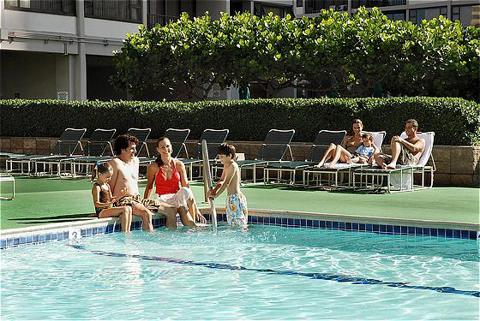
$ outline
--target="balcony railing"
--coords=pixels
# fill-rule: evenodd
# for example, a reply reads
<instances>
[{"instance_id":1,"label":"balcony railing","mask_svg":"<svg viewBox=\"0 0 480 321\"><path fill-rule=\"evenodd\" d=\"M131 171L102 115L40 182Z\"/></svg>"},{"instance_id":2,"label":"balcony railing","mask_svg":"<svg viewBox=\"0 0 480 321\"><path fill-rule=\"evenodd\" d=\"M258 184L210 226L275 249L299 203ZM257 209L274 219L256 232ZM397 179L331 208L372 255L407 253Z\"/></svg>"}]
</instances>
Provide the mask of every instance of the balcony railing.
<instances>
[{"instance_id":1,"label":"balcony railing","mask_svg":"<svg viewBox=\"0 0 480 321\"><path fill-rule=\"evenodd\" d=\"M352 0L352 8L355 9L364 6L368 8L375 7L382 7L395 6L406 5L406 0Z\"/></svg>"},{"instance_id":2,"label":"balcony railing","mask_svg":"<svg viewBox=\"0 0 480 321\"><path fill-rule=\"evenodd\" d=\"M138 23L142 23L142 0L118 0L114 1L110 0L84 0L85 8L85 17L111 20L131 22Z\"/></svg>"},{"instance_id":3,"label":"balcony railing","mask_svg":"<svg viewBox=\"0 0 480 321\"><path fill-rule=\"evenodd\" d=\"M5 0L5 9L12 10L35 12L52 14L63 15L76 15L76 5L75 0Z\"/></svg>"},{"instance_id":4,"label":"balcony railing","mask_svg":"<svg viewBox=\"0 0 480 321\"><path fill-rule=\"evenodd\" d=\"M306 0L305 3L305 13L308 14L317 13L321 11L323 9L331 9L339 11L347 11L348 9L348 0Z\"/></svg>"},{"instance_id":5,"label":"balcony railing","mask_svg":"<svg viewBox=\"0 0 480 321\"><path fill-rule=\"evenodd\" d=\"M179 16L162 15L158 14L150 14L152 13L148 14L148 27L151 28L156 24L165 25L170 22L179 19Z\"/></svg>"}]
</instances>

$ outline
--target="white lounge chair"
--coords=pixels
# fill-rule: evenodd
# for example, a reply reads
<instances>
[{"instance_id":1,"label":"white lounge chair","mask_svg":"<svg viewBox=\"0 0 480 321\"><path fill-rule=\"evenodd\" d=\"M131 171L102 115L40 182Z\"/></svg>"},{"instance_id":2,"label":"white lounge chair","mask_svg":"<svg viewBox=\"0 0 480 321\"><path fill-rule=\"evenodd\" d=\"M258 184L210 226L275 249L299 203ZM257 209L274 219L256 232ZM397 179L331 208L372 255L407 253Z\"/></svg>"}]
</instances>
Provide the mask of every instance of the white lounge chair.
<instances>
[{"instance_id":1,"label":"white lounge chair","mask_svg":"<svg viewBox=\"0 0 480 321\"><path fill-rule=\"evenodd\" d=\"M338 163L331 167L328 162L322 168L314 167L310 167L304 170L303 175L303 186L310 186L311 177L316 186L328 187L328 188L332 187L336 188L340 187L344 188L348 188L352 186L352 176L353 170L366 166L365 164L361 164L353 163L349 164L345 163ZM373 135L371 136L375 145L377 147L381 150L381 146L386 135L386 131L364 131ZM346 175L347 179L343 179Z\"/></svg>"},{"instance_id":2,"label":"white lounge chair","mask_svg":"<svg viewBox=\"0 0 480 321\"><path fill-rule=\"evenodd\" d=\"M395 169L368 168L364 167L357 169L353 172L353 183L354 189L359 190L385 191L389 193L410 191L433 187L434 173L436 169L432 153L434 141L435 132L426 132L422 133L417 133L418 137L425 139L425 147L417 165L397 165ZM428 186L425 186L425 179L426 173L430 173L430 182ZM420 185L415 185L415 177L421 175ZM406 134L402 132L401 137L406 138ZM431 160L431 165L427 165L429 160Z\"/></svg>"}]
</instances>

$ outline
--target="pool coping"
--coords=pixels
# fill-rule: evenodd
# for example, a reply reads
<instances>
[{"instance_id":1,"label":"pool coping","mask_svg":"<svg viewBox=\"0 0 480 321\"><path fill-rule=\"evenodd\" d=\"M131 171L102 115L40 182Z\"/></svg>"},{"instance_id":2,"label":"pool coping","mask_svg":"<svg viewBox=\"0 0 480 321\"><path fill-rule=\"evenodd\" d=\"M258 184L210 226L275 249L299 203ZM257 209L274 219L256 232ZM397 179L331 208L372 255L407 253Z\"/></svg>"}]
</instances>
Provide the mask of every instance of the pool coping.
<instances>
[{"instance_id":1,"label":"pool coping","mask_svg":"<svg viewBox=\"0 0 480 321\"><path fill-rule=\"evenodd\" d=\"M427 220L414 220L385 217L374 217L324 213L286 210L260 209L249 209L248 224L270 225L293 228L327 229L358 232L369 232L379 234L432 237L461 239L480 240L480 224L453 222L443 222ZM46 224L39 226L34 226L11 229L0 230L0 250L24 244L36 244L51 241L71 240L101 234L106 234L120 231L119 218L100 218L92 217L77 221ZM163 214L155 213L153 219L154 227L165 226L165 218ZM225 207L217 207L218 221L226 221ZM137 216L132 223L132 230L141 228L141 220ZM201 212L209 219L210 208L200 208Z\"/></svg>"}]
</instances>

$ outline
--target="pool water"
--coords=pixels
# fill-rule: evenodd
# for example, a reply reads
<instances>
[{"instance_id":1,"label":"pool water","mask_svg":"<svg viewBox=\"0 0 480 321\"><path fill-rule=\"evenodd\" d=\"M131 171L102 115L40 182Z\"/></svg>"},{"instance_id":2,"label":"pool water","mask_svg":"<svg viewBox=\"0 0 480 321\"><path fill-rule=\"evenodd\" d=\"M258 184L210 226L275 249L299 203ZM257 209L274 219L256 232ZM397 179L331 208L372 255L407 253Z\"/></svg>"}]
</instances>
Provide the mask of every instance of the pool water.
<instances>
[{"instance_id":1,"label":"pool water","mask_svg":"<svg viewBox=\"0 0 480 321\"><path fill-rule=\"evenodd\" d=\"M222 227L216 233L208 229L194 231L182 230L173 232L161 229L149 234L137 230L128 236L118 233L84 238L75 243L55 242L32 246L22 246L1 251L1 315L3 320L26 319L190 319L286 319L435 319L478 320L480 299L478 241L383 235L332 230L293 229L257 225L244 232Z\"/></svg>"}]
</instances>

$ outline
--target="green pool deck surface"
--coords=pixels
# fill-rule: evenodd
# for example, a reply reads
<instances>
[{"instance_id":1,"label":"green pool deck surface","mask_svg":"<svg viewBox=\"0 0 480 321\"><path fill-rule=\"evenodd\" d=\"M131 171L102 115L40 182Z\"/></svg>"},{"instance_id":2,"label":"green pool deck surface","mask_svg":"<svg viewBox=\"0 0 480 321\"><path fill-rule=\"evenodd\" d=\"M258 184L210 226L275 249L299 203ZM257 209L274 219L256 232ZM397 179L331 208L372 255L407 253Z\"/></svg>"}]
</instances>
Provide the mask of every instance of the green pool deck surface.
<instances>
[{"instance_id":1,"label":"green pool deck surface","mask_svg":"<svg viewBox=\"0 0 480 321\"><path fill-rule=\"evenodd\" d=\"M277 186L251 185L243 188L250 209L265 209L350 215L362 217L376 217L413 220L425 220L437 222L452 222L468 224L479 224L479 188L440 187L412 192L391 194L371 194L347 192L332 192L317 190L309 190ZM94 212L91 194L91 182L87 179L72 179L16 177L16 197L13 201L4 200L0 201L1 230L51 223L67 222L84 219ZM203 185L196 183L192 183L192 189L200 206L207 206L203 202ZM225 195L221 195L216 201L216 206L224 207ZM7 183L1 183L2 196L6 194L8 188ZM145 182L140 182L140 190L142 194L145 187Z\"/></svg>"}]
</instances>

